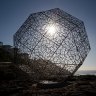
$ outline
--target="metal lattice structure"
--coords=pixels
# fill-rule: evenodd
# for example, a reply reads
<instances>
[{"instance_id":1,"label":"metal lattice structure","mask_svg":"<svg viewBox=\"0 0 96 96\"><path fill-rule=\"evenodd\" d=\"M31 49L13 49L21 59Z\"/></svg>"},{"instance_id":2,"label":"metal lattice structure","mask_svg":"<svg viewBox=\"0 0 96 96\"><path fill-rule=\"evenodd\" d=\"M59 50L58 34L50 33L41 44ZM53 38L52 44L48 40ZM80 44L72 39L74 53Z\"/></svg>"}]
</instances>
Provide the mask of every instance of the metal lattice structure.
<instances>
[{"instance_id":1,"label":"metal lattice structure","mask_svg":"<svg viewBox=\"0 0 96 96\"><path fill-rule=\"evenodd\" d=\"M43 76L45 72L46 73L45 75L51 77L51 75L54 75L58 77L57 75L61 76L61 75L66 77L67 76L74 74L83 63L87 55L90 50L90 47L88 39L84 25L83 21L82 21L58 8L54 8L56 9L53 9L36 13L31 14L28 18L24 23L14 35L14 46L19 49L19 53L25 54L26 53L31 61L30 65L31 65L33 69L39 70L40 76L42 72ZM37 68L37 69L35 68L36 66ZM41 63L42 61L42 65ZM49 70L48 68L49 66ZM60 71L57 71L58 70Z\"/></svg>"}]
</instances>

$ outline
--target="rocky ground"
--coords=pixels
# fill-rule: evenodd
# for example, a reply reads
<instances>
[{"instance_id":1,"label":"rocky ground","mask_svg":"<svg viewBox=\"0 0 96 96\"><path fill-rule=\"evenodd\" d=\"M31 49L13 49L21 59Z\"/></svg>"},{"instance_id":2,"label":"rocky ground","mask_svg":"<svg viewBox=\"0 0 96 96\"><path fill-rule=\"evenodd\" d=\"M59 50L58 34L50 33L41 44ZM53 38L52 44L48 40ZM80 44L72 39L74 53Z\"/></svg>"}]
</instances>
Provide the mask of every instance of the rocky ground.
<instances>
[{"instance_id":1,"label":"rocky ground","mask_svg":"<svg viewBox=\"0 0 96 96\"><path fill-rule=\"evenodd\" d=\"M39 84L34 81L32 81L28 75L28 74L25 73L13 64L9 62L10 63L0 63L0 96L96 96L96 76L92 75L73 76L72 78L67 81L68 82L58 84L54 86L51 84L52 85L47 85Z\"/></svg>"},{"instance_id":2,"label":"rocky ground","mask_svg":"<svg viewBox=\"0 0 96 96\"><path fill-rule=\"evenodd\" d=\"M47 85L37 84L37 83L32 81L27 74L23 72L15 66L14 67L11 63L7 64L2 64L4 63L0 64L0 96L96 96L96 76L89 75L79 76L74 76L65 83L60 84L55 86L55 87L52 85Z\"/></svg>"},{"instance_id":3,"label":"rocky ground","mask_svg":"<svg viewBox=\"0 0 96 96\"><path fill-rule=\"evenodd\" d=\"M29 86L31 87L27 90L23 90L23 92L19 95L26 96L96 96L96 76L91 76L87 75L85 76L74 76L73 78L66 82L65 86L60 88L51 88L53 89L49 88L47 89L46 87L46 90L44 86L44 88L42 87L41 89L41 87L37 85L38 86L33 85L35 86Z\"/></svg>"},{"instance_id":4,"label":"rocky ground","mask_svg":"<svg viewBox=\"0 0 96 96\"><path fill-rule=\"evenodd\" d=\"M60 88L51 88L53 89L49 88L48 89L46 88L47 89L41 88L39 88L41 87L37 85L39 84L34 84L31 82L26 80L26 81L2 81L0 85L1 85L0 88L0 96L6 96L4 95L9 96L96 96L96 77L93 76L93 77L87 76L90 77L89 79L94 77L94 80L93 79L89 80L87 78L87 80L85 79L84 81L84 76L82 81L82 79L80 80L75 80L75 79L71 81L69 81L70 83L71 84L67 83L69 84L65 86Z\"/></svg>"}]
</instances>

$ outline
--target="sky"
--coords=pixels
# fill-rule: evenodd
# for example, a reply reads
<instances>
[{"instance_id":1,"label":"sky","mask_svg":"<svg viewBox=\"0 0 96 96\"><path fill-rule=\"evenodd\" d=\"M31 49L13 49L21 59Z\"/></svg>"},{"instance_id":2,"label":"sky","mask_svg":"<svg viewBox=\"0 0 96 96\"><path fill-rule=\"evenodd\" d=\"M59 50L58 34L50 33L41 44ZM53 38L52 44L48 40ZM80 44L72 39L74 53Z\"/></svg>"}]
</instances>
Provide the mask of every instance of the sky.
<instances>
[{"instance_id":1,"label":"sky","mask_svg":"<svg viewBox=\"0 0 96 96\"><path fill-rule=\"evenodd\" d=\"M1 41L5 44L13 45L13 36L15 33L20 27L29 15L32 13L38 12L55 8L59 8L72 15L78 18L83 21L84 21L85 26L89 40L91 48L91 50L88 55L83 64L80 68L79 70L96 70L96 0L0 0L0 41Z\"/></svg>"}]
</instances>

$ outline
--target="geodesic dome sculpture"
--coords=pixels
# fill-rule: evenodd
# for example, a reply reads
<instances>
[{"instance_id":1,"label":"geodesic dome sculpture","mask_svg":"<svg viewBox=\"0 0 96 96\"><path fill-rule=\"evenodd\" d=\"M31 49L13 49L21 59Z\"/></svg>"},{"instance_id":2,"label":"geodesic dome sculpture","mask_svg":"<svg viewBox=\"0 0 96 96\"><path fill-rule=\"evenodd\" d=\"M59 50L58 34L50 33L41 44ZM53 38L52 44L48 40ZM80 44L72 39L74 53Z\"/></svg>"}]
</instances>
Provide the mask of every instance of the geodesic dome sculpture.
<instances>
[{"instance_id":1,"label":"geodesic dome sculpture","mask_svg":"<svg viewBox=\"0 0 96 96\"><path fill-rule=\"evenodd\" d=\"M54 77L58 78L58 76L61 76L66 77L71 75L74 74L83 63L90 49L90 47L88 39L84 25L83 21L82 21L58 8L54 8L56 9L53 9L36 13L31 14L19 29L14 35L14 46L19 49L19 53L26 54L27 54L29 59L31 62L30 64L34 71L33 74L35 71L36 76L50 77Z\"/></svg>"}]
</instances>

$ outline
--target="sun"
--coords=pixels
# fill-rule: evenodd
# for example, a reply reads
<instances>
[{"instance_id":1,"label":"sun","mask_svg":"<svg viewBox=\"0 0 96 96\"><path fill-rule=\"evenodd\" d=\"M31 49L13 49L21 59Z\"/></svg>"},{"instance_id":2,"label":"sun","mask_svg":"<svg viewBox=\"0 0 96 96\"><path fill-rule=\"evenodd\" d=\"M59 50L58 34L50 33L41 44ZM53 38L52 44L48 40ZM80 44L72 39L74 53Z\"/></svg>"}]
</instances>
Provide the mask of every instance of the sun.
<instances>
[{"instance_id":1,"label":"sun","mask_svg":"<svg viewBox=\"0 0 96 96\"><path fill-rule=\"evenodd\" d=\"M47 30L48 34L52 35L51 36L55 34L56 30L55 26L51 25L47 27Z\"/></svg>"}]
</instances>

